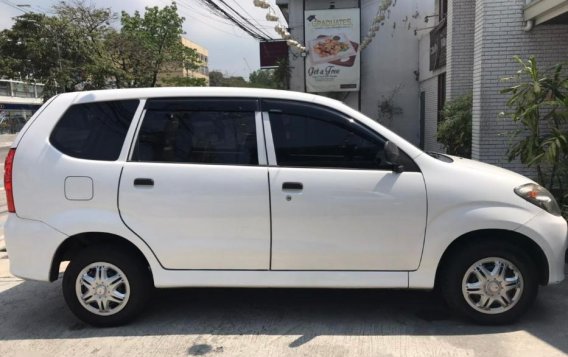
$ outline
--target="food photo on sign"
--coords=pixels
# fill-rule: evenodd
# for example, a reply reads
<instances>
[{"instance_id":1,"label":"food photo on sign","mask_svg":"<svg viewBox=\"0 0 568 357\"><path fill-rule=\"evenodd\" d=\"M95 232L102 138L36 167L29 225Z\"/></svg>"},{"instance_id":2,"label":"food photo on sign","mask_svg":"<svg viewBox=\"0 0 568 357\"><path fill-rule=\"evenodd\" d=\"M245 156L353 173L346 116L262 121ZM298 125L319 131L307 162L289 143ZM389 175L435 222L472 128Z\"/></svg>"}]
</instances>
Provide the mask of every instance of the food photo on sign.
<instances>
[{"instance_id":1,"label":"food photo on sign","mask_svg":"<svg viewBox=\"0 0 568 357\"><path fill-rule=\"evenodd\" d=\"M357 52L358 44L350 41L350 39L344 34L337 34L333 36L320 35L317 39L310 41L310 56L313 64L330 63L348 67L353 66Z\"/></svg>"},{"instance_id":2,"label":"food photo on sign","mask_svg":"<svg viewBox=\"0 0 568 357\"><path fill-rule=\"evenodd\" d=\"M306 61L306 84L308 92L358 91L359 87L360 64L358 56L360 30L359 32L360 12L358 8L355 9L312 10L305 12L306 42L308 46L308 57Z\"/></svg>"}]
</instances>

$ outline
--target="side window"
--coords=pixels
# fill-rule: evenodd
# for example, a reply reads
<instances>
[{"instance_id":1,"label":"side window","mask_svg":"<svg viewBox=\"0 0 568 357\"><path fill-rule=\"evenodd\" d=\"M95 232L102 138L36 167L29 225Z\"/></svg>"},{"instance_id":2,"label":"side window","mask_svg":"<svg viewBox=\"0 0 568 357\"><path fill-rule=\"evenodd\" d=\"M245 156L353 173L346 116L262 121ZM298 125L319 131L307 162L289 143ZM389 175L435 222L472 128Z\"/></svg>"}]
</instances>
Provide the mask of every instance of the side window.
<instances>
[{"instance_id":1,"label":"side window","mask_svg":"<svg viewBox=\"0 0 568 357\"><path fill-rule=\"evenodd\" d=\"M373 169L390 168L386 163L384 157L384 140L378 136L373 135L356 123L334 112L325 110L315 110L311 108L301 108L304 104L296 104L301 107L268 110L275 147L278 166L332 168L365 169Z\"/></svg>"},{"instance_id":2,"label":"side window","mask_svg":"<svg viewBox=\"0 0 568 357\"><path fill-rule=\"evenodd\" d=\"M384 142L373 140L367 136L351 127L335 122L296 114L278 113L270 113L270 121L273 134L278 166L307 167L332 168L368 169L379 169L383 160L383 152Z\"/></svg>"},{"instance_id":3,"label":"side window","mask_svg":"<svg viewBox=\"0 0 568 357\"><path fill-rule=\"evenodd\" d=\"M197 107L193 108L176 105L169 106L174 110L167 110L167 104L148 108L142 123L132 159L133 161L148 162L192 163L241 165L258 165L258 158L254 110L248 111L216 110L212 107L202 108Z\"/></svg>"},{"instance_id":4,"label":"side window","mask_svg":"<svg viewBox=\"0 0 568 357\"><path fill-rule=\"evenodd\" d=\"M386 162L384 150L385 139L378 134L338 112L311 104L279 100L268 100L263 100L263 112L268 110L276 154L276 158L278 166L324 168L386 170L392 170L392 165ZM403 165L405 171L416 172L420 171L418 167L406 153L400 151L399 163Z\"/></svg>"},{"instance_id":5,"label":"side window","mask_svg":"<svg viewBox=\"0 0 568 357\"><path fill-rule=\"evenodd\" d=\"M125 100L123 101L112 101L81 104L72 105L65 113L55 126L50 137L50 141L53 146L64 154L77 158L93 160L114 161L118 159L128 130L140 100Z\"/></svg>"}]
</instances>

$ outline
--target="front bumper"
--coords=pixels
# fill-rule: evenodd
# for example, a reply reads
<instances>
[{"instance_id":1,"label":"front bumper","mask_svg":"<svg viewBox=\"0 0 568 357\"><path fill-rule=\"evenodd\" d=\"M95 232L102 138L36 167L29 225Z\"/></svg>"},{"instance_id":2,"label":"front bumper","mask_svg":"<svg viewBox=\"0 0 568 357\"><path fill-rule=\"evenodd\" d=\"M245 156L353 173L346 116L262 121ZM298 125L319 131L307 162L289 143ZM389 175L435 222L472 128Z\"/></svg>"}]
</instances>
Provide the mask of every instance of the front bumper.
<instances>
[{"instance_id":1,"label":"front bumper","mask_svg":"<svg viewBox=\"0 0 568 357\"><path fill-rule=\"evenodd\" d=\"M561 217L554 216L544 211L516 230L518 232L532 239L539 245L544 252L548 261L549 275L548 284L554 284L559 283L563 281L565 277L565 267L568 257L568 226L566 220Z\"/></svg>"},{"instance_id":2,"label":"front bumper","mask_svg":"<svg viewBox=\"0 0 568 357\"><path fill-rule=\"evenodd\" d=\"M25 219L18 217L15 213L10 213L7 220L4 228L6 247L10 263L10 270L13 275L25 279L44 281L50 281L49 276L52 260L57 249L67 236L44 223L39 221Z\"/></svg>"}]
</instances>

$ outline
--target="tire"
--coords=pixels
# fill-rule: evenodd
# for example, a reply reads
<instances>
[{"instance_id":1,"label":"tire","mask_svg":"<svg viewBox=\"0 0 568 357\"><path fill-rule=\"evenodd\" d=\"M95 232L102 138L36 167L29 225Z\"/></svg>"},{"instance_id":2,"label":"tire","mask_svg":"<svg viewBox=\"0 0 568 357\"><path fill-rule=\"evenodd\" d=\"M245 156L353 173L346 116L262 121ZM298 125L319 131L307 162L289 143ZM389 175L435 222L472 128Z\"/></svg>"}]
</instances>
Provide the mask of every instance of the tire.
<instances>
[{"instance_id":1,"label":"tire","mask_svg":"<svg viewBox=\"0 0 568 357\"><path fill-rule=\"evenodd\" d=\"M148 299L153 287L151 276L147 263L140 258L116 247L107 245L88 247L78 253L68 266L63 276L63 294L66 302L72 312L81 320L91 325L101 327L108 327L122 325L134 319L143 308Z\"/></svg>"},{"instance_id":2,"label":"tire","mask_svg":"<svg viewBox=\"0 0 568 357\"><path fill-rule=\"evenodd\" d=\"M525 252L513 245L497 242L485 242L464 247L450 258L446 265L441 267L440 278L440 291L450 308L462 316L479 324L488 325L498 325L512 323L522 316L534 302L538 291L538 284L535 264Z\"/></svg>"}]
</instances>

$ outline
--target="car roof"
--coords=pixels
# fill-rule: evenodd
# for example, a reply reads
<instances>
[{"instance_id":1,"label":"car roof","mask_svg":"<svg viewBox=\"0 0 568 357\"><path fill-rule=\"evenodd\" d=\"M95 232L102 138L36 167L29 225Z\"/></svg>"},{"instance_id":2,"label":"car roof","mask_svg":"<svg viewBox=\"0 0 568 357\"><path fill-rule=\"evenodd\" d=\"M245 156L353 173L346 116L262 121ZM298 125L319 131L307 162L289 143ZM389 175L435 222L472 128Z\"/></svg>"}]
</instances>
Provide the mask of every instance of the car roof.
<instances>
[{"instance_id":1,"label":"car roof","mask_svg":"<svg viewBox=\"0 0 568 357\"><path fill-rule=\"evenodd\" d=\"M158 87L156 88L140 88L114 89L76 92L61 94L61 96L75 96L72 102L73 104L103 101L135 99L160 98L183 97L229 97L252 98L264 98L294 100L309 102L317 102L338 108L344 106L344 104L336 100L311 94L293 91L269 89L230 87Z\"/></svg>"}]
</instances>

